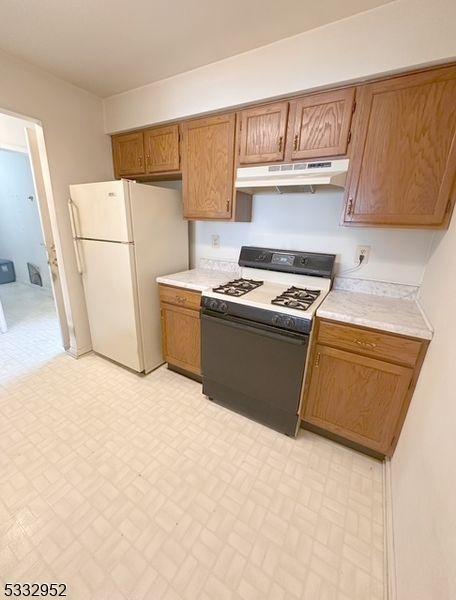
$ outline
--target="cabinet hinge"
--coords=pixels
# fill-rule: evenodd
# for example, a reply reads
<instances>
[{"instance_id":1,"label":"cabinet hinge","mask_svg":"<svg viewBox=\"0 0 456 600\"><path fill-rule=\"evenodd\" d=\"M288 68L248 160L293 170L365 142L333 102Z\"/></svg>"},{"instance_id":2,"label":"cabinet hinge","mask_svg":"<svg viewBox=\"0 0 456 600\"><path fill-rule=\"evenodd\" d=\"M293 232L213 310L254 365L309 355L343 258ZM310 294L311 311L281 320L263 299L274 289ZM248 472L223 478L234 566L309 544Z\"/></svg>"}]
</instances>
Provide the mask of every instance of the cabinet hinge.
<instances>
[{"instance_id":1,"label":"cabinet hinge","mask_svg":"<svg viewBox=\"0 0 456 600\"><path fill-rule=\"evenodd\" d=\"M319 367L320 363L321 353L318 353L315 361L314 367Z\"/></svg>"},{"instance_id":2,"label":"cabinet hinge","mask_svg":"<svg viewBox=\"0 0 456 600\"><path fill-rule=\"evenodd\" d=\"M347 139L347 144L349 144L351 140L352 134L352 133L353 132L349 131Z\"/></svg>"},{"instance_id":3,"label":"cabinet hinge","mask_svg":"<svg viewBox=\"0 0 456 600\"><path fill-rule=\"evenodd\" d=\"M356 99L353 103L352 109L352 113L354 113L356 109L357 104Z\"/></svg>"}]
</instances>

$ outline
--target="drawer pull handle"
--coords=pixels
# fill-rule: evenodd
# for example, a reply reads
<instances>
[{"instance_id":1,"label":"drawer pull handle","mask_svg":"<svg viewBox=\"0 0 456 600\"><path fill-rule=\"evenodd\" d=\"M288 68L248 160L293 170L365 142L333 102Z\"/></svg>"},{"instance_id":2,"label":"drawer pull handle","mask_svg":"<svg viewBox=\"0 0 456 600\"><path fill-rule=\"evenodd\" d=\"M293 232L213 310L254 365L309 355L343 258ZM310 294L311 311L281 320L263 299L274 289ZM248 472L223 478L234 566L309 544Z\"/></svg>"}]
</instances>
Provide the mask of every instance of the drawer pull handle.
<instances>
[{"instance_id":1,"label":"drawer pull handle","mask_svg":"<svg viewBox=\"0 0 456 600\"><path fill-rule=\"evenodd\" d=\"M362 347L373 349L377 347L377 344L373 343L371 343L357 339L354 339L354 342L358 345Z\"/></svg>"},{"instance_id":2,"label":"drawer pull handle","mask_svg":"<svg viewBox=\"0 0 456 600\"><path fill-rule=\"evenodd\" d=\"M294 137L293 150L296 151L298 147L298 141L299 137L297 133Z\"/></svg>"},{"instance_id":3,"label":"drawer pull handle","mask_svg":"<svg viewBox=\"0 0 456 600\"><path fill-rule=\"evenodd\" d=\"M187 298L180 296L176 296L176 298L177 302L182 304L187 302Z\"/></svg>"},{"instance_id":4,"label":"drawer pull handle","mask_svg":"<svg viewBox=\"0 0 456 600\"><path fill-rule=\"evenodd\" d=\"M278 140L278 151L281 152L282 150L283 140L283 136L280 136Z\"/></svg>"}]
</instances>

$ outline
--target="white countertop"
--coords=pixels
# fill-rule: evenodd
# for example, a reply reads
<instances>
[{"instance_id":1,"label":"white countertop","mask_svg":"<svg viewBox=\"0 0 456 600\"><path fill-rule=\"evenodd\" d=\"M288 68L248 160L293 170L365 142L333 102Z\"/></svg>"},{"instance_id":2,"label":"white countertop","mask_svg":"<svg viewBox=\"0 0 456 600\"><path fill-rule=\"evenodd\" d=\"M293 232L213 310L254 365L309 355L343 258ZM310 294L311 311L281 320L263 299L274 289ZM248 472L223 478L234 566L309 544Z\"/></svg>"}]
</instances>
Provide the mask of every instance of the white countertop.
<instances>
[{"instance_id":1,"label":"white countertop","mask_svg":"<svg viewBox=\"0 0 456 600\"><path fill-rule=\"evenodd\" d=\"M235 278L235 274L229 272L210 269L203 269L197 268L177 273L158 277L155 280L159 283L201 292L209 288L215 287Z\"/></svg>"},{"instance_id":2,"label":"white countertop","mask_svg":"<svg viewBox=\"0 0 456 600\"><path fill-rule=\"evenodd\" d=\"M432 339L433 330L416 300L390 297L364 293L340 291L336 290L330 292L316 312L318 317L339 321L423 339Z\"/></svg>"}]
</instances>

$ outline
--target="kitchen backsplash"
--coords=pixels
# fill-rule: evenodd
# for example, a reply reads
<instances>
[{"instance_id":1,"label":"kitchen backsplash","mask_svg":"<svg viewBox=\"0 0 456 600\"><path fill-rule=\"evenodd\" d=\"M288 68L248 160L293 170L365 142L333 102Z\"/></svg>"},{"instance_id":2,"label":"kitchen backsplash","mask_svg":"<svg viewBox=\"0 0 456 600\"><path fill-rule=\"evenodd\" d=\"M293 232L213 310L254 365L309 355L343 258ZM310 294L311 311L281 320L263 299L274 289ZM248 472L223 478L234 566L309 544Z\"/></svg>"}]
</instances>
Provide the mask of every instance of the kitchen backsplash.
<instances>
[{"instance_id":1,"label":"kitchen backsplash","mask_svg":"<svg viewBox=\"0 0 456 600\"><path fill-rule=\"evenodd\" d=\"M336 277L333 284L333 289L342 291L346 291L392 297L415 300L418 296L419 286L377 281L358 278L340 277Z\"/></svg>"}]
</instances>

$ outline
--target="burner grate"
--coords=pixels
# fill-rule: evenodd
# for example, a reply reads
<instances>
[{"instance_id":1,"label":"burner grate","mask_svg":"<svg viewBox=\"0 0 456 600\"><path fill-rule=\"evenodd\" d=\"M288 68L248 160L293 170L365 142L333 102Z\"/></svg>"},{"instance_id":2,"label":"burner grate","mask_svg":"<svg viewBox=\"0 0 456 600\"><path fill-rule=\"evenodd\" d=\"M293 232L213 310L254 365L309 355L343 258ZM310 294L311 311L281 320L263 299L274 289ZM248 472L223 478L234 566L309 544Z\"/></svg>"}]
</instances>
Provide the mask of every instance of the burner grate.
<instances>
[{"instance_id":1,"label":"burner grate","mask_svg":"<svg viewBox=\"0 0 456 600\"><path fill-rule=\"evenodd\" d=\"M304 311L310 307L320 295L321 291L319 290L304 288L300 288L293 286L271 301L271 303L277 305Z\"/></svg>"},{"instance_id":2,"label":"burner grate","mask_svg":"<svg viewBox=\"0 0 456 600\"><path fill-rule=\"evenodd\" d=\"M263 281L248 279L241 278L241 279L232 280L225 284L219 286L213 289L214 292L227 295L238 297L243 295L262 285L263 285Z\"/></svg>"}]
</instances>

